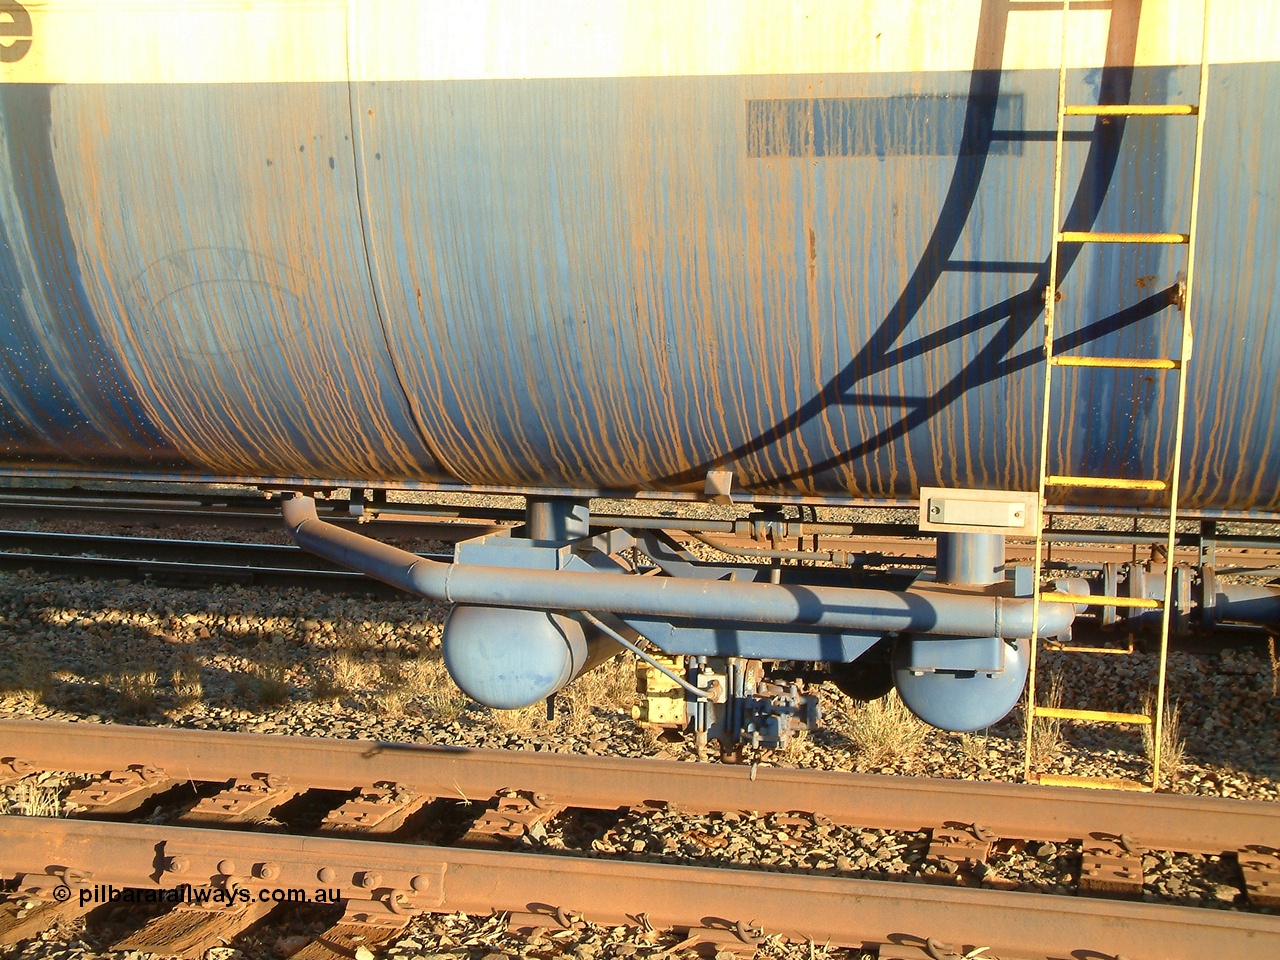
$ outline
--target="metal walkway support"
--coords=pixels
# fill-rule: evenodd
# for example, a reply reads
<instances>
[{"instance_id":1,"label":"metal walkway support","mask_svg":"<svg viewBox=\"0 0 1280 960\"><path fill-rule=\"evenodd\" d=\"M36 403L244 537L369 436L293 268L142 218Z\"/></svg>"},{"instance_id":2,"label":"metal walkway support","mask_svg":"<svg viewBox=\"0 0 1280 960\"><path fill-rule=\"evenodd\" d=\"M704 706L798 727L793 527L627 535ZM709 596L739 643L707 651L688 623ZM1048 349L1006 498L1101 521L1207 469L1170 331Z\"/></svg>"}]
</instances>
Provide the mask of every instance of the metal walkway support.
<instances>
[{"instance_id":1,"label":"metal walkway support","mask_svg":"<svg viewBox=\"0 0 1280 960\"><path fill-rule=\"evenodd\" d=\"M1053 193L1053 234L1044 315L1045 378L1039 440L1038 494L1043 518L1047 488L1087 488L1168 494L1166 557L1163 600L1104 596L1082 601L1081 597L1043 590L1045 551L1043 519L1036 532L1033 605L1034 638L1031 644L1026 714L1025 778L1046 784L1154 791L1160 784L1167 656L1173 593L1174 555L1186 393L1186 374L1193 347L1193 285L1208 71L1209 0L1204 0L1197 104L1068 104L1067 99L1067 61L1070 0L1064 0L1062 8L1062 51L1059 71ZM1186 232L1111 232L1069 231L1062 229L1063 147L1067 118L1080 116L1107 118L1148 117L1194 117L1196 122L1189 225ZM1178 356L1166 358L1094 357L1054 353L1056 306L1059 295L1059 255L1062 244L1184 244L1188 250L1185 278L1178 303L1183 318ZM1049 461L1050 413L1056 372L1069 367L1161 372L1178 379L1172 460L1148 479L1088 476L1083 469L1051 471ZM1150 714L1076 709L1037 703L1036 689L1038 637L1043 604L1082 604L1098 607L1134 607L1161 610L1158 674ZM1033 729L1037 719L1153 726L1150 782L1048 774L1037 769L1032 755ZM1077 648L1076 653L1124 652Z\"/></svg>"}]
</instances>

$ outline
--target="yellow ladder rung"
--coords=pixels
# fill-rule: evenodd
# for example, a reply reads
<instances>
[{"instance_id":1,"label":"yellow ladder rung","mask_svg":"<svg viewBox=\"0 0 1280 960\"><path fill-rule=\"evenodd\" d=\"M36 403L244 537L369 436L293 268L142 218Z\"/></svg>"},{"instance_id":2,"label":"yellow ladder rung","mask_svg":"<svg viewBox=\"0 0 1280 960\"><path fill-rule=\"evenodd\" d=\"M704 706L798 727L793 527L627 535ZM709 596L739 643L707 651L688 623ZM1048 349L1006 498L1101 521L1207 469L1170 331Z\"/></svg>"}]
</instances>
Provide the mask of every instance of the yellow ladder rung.
<instances>
[{"instance_id":1,"label":"yellow ladder rung","mask_svg":"<svg viewBox=\"0 0 1280 960\"><path fill-rule=\"evenodd\" d=\"M1033 716L1055 719L1077 720L1104 723L1152 725L1153 719L1148 714L1138 714L1065 708L1032 706Z\"/></svg>"},{"instance_id":2,"label":"yellow ladder rung","mask_svg":"<svg viewBox=\"0 0 1280 960\"><path fill-rule=\"evenodd\" d=\"M1049 362L1057 366L1126 369L1149 369L1166 370L1179 369L1182 363L1178 360L1157 358L1152 359L1112 357L1090 357L1065 355L1051 357Z\"/></svg>"},{"instance_id":3,"label":"yellow ladder rung","mask_svg":"<svg viewBox=\"0 0 1280 960\"><path fill-rule=\"evenodd\" d=\"M1063 593L1043 593L1039 596L1041 602L1076 604L1091 606L1108 606L1149 609L1161 609L1163 604L1159 600L1143 598L1114 597L1083 595L1075 595Z\"/></svg>"},{"instance_id":4,"label":"yellow ladder rung","mask_svg":"<svg viewBox=\"0 0 1280 960\"><path fill-rule=\"evenodd\" d=\"M1129 655L1135 652L1130 648L1118 648L1060 645L1049 641L1048 648L1056 653L1107 655Z\"/></svg>"},{"instance_id":5,"label":"yellow ladder rung","mask_svg":"<svg viewBox=\"0 0 1280 960\"><path fill-rule=\"evenodd\" d=\"M1041 774L1034 777L1034 782L1042 785L1091 789L1110 789L1134 792L1149 792L1153 789L1150 785L1126 778L1110 778L1064 775Z\"/></svg>"},{"instance_id":6,"label":"yellow ladder rung","mask_svg":"<svg viewBox=\"0 0 1280 960\"><path fill-rule=\"evenodd\" d=\"M1058 476L1054 475L1046 477L1045 484L1051 486L1069 486L1099 488L1162 491L1167 489L1167 482L1160 480L1136 480L1121 478L1068 476Z\"/></svg>"},{"instance_id":7,"label":"yellow ladder rung","mask_svg":"<svg viewBox=\"0 0 1280 960\"><path fill-rule=\"evenodd\" d=\"M1176 116L1195 115L1198 111L1197 106L1192 104L1170 104L1148 105L1127 104L1105 105L1067 105L1063 113L1067 116Z\"/></svg>"},{"instance_id":8,"label":"yellow ladder rung","mask_svg":"<svg viewBox=\"0 0 1280 960\"><path fill-rule=\"evenodd\" d=\"M1163 244L1187 244L1190 239L1189 234L1164 232L1138 232L1132 233L1081 231L1063 231L1058 234L1058 243L1140 243Z\"/></svg>"}]
</instances>

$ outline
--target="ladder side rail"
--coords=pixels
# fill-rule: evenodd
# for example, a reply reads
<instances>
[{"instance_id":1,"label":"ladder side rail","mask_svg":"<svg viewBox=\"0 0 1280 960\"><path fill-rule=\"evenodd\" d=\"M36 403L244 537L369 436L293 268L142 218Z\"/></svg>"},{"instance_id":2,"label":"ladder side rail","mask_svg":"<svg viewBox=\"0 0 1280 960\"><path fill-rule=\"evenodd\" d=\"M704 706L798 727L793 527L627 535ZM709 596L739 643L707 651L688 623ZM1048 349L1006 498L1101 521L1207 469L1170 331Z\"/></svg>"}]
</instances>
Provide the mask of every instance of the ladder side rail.
<instances>
[{"instance_id":1,"label":"ladder side rail","mask_svg":"<svg viewBox=\"0 0 1280 960\"><path fill-rule=\"evenodd\" d=\"M1061 22L1060 55L1056 112L1055 152L1053 178L1053 204L1050 239L1051 243L1048 280L1044 296L1045 338L1044 343L1045 373L1040 431L1038 479L1038 505L1032 591L1032 627L1028 653L1028 686L1026 691L1024 750L1024 779L1031 779L1033 730L1036 714L1036 689L1038 638L1040 627L1040 586L1044 565L1044 530L1046 477L1048 472L1049 421L1052 395L1054 322L1058 281L1059 234L1061 222L1063 149L1066 106L1069 0L1064 0Z\"/></svg>"},{"instance_id":2,"label":"ladder side rail","mask_svg":"<svg viewBox=\"0 0 1280 960\"><path fill-rule=\"evenodd\" d=\"M1208 90L1209 58L1210 0L1203 0L1201 50L1188 236L1186 274L1182 308L1182 330L1173 457L1170 479L1170 506L1166 557L1159 661L1153 737L1152 775L1154 788L1158 788L1160 782L1169 635L1172 604L1175 544L1186 402L1187 368L1193 349L1193 289L1206 110Z\"/></svg>"}]
</instances>

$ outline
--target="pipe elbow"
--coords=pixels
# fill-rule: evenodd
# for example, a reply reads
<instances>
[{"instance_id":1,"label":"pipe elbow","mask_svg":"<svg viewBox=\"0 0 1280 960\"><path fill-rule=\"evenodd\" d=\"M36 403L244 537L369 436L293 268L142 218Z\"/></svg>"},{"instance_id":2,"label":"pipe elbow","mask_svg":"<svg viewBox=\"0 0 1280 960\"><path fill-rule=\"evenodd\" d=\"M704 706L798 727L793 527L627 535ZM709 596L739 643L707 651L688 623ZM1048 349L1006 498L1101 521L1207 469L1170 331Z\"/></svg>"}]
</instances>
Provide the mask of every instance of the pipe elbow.
<instances>
[{"instance_id":1,"label":"pipe elbow","mask_svg":"<svg viewBox=\"0 0 1280 960\"><path fill-rule=\"evenodd\" d=\"M448 599L448 584L451 565L430 560L388 544L375 541L321 520L317 515L314 498L296 495L282 504L285 525L297 545L303 549L400 589L436 600Z\"/></svg>"},{"instance_id":2,"label":"pipe elbow","mask_svg":"<svg viewBox=\"0 0 1280 960\"><path fill-rule=\"evenodd\" d=\"M1002 598L997 600L1002 628L1001 635L1007 638L1030 638L1033 633L1034 610L1032 600L1023 598L1011 600ZM1077 612L1076 604L1040 603L1038 634L1041 638L1058 636L1066 632L1072 624Z\"/></svg>"},{"instance_id":3,"label":"pipe elbow","mask_svg":"<svg viewBox=\"0 0 1280 960\"><path fill-rule=\"evenodd\" d=\"M309 521L318 520L314 499L308 496L296 495L282 502L282 513L284 524L291 534L295 537L302 526Z\"/></svg>"}]
</instances>

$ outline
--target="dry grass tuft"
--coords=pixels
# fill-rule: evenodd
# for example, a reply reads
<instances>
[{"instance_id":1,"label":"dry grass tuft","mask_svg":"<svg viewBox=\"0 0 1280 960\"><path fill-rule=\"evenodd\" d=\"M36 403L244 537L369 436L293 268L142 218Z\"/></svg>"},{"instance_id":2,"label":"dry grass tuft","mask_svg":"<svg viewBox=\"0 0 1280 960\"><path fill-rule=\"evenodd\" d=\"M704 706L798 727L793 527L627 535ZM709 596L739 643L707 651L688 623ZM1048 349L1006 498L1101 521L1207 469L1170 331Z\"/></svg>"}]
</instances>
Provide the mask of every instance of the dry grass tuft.
<instances>
[{"instance_id":1,"label":"dry grass tuft","mask_svg":"<svg viewBox=\"0 0 1280 960\"><path fill-rule=\"evenodd\" d=\"M387 653L385 658L377 661L373 664L377 672L377 682L382 686L393 689L399 688L405 684L408 675L405 661L396 653Z\"/></svg>"},{"instance_id":2,"label":"dry grass tuft","mask_svg":"<svg viewBox=\"0 0 1280 960\"><path fill-rule=\"evenodd\" d=\"M289 663L281 650L259 646L254 653L257 659L242 673L235 677L235 690L238 696L252 699L261 705L276 705L286 702L289 698L291 689L288 677Z\"/></svg>"},{"instance_id":3,"label":"dry grass tuft","mask_svg":"<svg viewBox=\"0 0 1280 960\"><path fill-rule=\"evenodd\" d=\"M629 710L635 699L635 663L625 655L618 655L578 678L556 694L556 718L547 720L547 703L535 703L517 710L492 710L490 716L495 727L506 732L527 735L537 732L557 731L571 736L589 732L596 722L595 709L607 710L612 713L619 709Z\"/></svg>"},{"instance_id":4,"label":"dry grass tuft","mask_svg":"<svg viewBox=\"0 0 1280 960\"><path fill-rule=\"evenodd\" d=\"M1166 701L1160 738L1160 781L1172 789L1175 785L1184 761L1185 741L1180 734L1180 704ZM1154 725L1142 726L1144 751L1150 763L1155 764L1156 735ZM1150 716L1155 716L1155 694L1149 694L1143 698L1142 710Z\"/></svg>"},{"instance_id":5,"label":"dry grass tuft","mask_svg":"<svg viewBox=\"0 0 1280 960\"><path fill-rule=\"evenodd\" d=\"M493 725L500 730L517 735L529 735L548 727L545 703L539 702L523 708L512 710L490 709L490 715Z\"/></svg>"},{"instance_id":6,"label":"dry grass tuft","mask_svg":"<svg viewBox=\"0 0 1280 960\"><path fill-rule=\"evenodd\" d=\"M384 716L397 717L407 713L430 716L449 721L460 715L469 701L453 682L438 652L418 657L403 657L392 654L380 659L371 659L349 649L341 649L324 659L320 673L313 682L313 696L317 699L336 699L346 696L366 697L376 711Z\"/></svg>"},{"instance_id":7,"label":"dry grass tuft","mask_svg":"<svg viewBox=\"0 0 1280 960\"><path fill-rule=\"evenodd\" d=\"M346 696L366 696L374 708L384 716L424 715L448 722L460 716L471 701L453 682L438 648L417 656L390 655L374 659L342 648L326 658L312 686L315 699L334 699ZM629 711L634 698L634 668L629 658L616 657L575 681L557 696L557 717L550 725L546 718L546 706L542 702L514 711L490 711L491 722L497 729L525 736L550 729L569 734L586 733L597 720L596 709Z\"/></svg>"},{"instance_id":8,"label":"dry grass tuft","mask_svg":"<svg viewBox=\"0 0 1280 960\"><path fill-rule=\"evenodd\" d=\"M458 688L449 675L443 659L438 655L398 661L397 679L401 692L418 702L426 714L447 721L455 719L466 706L468 699Z\"/></svg>"},{"instance_id":9,"label":"dry grass tuft","mask_svg":"<svg viewBox=\"0 0 1280 960\"><path fill-rule=\"evenodd\" d=\"M621 709L628 711L636 698L635 662L630 656L618 655L576 680L557 695L557 699L565 705L565 712L560 721L566 734L579 734L588 731L595 720L595 712L597 708L612 712Z\"/></svg>"},{"instance_id":10,"label":"dry grass tuft","mask_svg":"<svg viewBox=\"0 0 1280 960\"><path fill-rule=\"evenodd\" d=\"M325 658L322 665L322 672L313 683L313 694L318 699L334 699L366 691L376 684L380 672L377 665L364 660L358 655L348 650L343 649Z\"/></svg>"},{"instance_id":11,"label":"dry grass tuft","mask_svg":"<svg viewBox=\"0 0 1280 960\"><path fill-rule=\"evenodd\" d=\"M195 657L183 657L171 672L170 683L179 708L191 708L203 701L204 695L200 663Z\"/></svg>"},{"instance_id":12,"label":"dry grass tuft","mask_svg":"<svg viewBox=\"0 0 1280 960\"><path fill-rule=\"evenodd\" d=\"M1280 658L1277 657L1276 638L1276 633L1273 631L1269 631L1268 642L1268 648L1271 671L1271 691L1273 698L1280 694Z\"/></svg>"},{"instance_id":13,"label":"dry grass tuft","mask_svg":"<svg viewBox=\"0 0 1280 960\"><path fill-rule=\"evenodd\" d=\"M580 677L556 694L557 711L554 719L548 722L545 703L541 702L516 710L491 712L494 725L507 732L526 735L551 729L567 735L576 735L589 732L597 721L596 710L616 711L620 709L628 711L635 698L635 668L631 657L620 654Z\"/></svg>"},{"instance_id":14,"label":"dry grass tuft","mask_svg":"<svg viewBox=\"0 0 1280 960\"><path fill-rule=\"evenodd\" d=\"M1038 765L1047 762L1057 757L1065 747L1065 738L1063 732L1063 721L1057 718L1037 717L1032 721L1030 750L1032 765ZM1048 673L1048 686L1043 707L1058 708L1062 706L1065 690L1064 678L1060 669L1055 668ZM1033 696L1032 692L1028 690L1026 696Z\"/></svg>"},{"instance_id":15,"label":"dry grass tuft","mask_svg":"<svg viewBox=\"0 0 1280 960\"><path fill-rule=\"evenodd\" d=\"M381 690L373 697L373 705L379 716L392 718L404 716L406 705L404 694L396 690Z\"/></svg>"},{"instance_id":16,"label":"dry grass tuft","mask_svg":"<svg viewBox=\"0 0 1280 960\"><path fill-rule=\"evenodd\" d=\"M63 814L60 791L53 784L43 783L30 778L16 782L0 794L0 815L7 815L37 817L57 817Z\"/></svg>"},{"instance_id":17,"label":"dry grass tuft","mask_svg":"<svg viewBox=\"0 0 1280 960\"><path fill-rule=\"evenodd\" d=\"M844 731L854 745L861 759L874 766L883 766L900 759L908 759L919 754L928 739L928 727L910 712L895 691L882 698L854 705L850 710Z\"/></svg>"},{"instance_id":18,"label":"dry grass tuft","mask_svg":"<svg viewBox=\"0 0 1280 960\"><path fill-rule=\"evenodd\" d=\"M47 656L41 649L20 648L14 651L8 663L0 662L0 695L6 695L18 701L36 705L42 703L52 687L53 680L51 666Z\"/></svg>"},{"instance_id":19,"label":"dry grass tuft","mask_svg":"<svg viewBox=\"0 0 1280 960\"><path fill-rule=\"evenodd\" d=\"M599 667L579 679L574 685L583 687L597 705L605 709L628 711L637 699L635 658L628 653L621 653L607 661Z\"/></svg>"},{"instance_id":20,"label":"dry grass tuft","mask_svg":"<svg viewBox=\"0 0 1280 960\"><path fill-rule=\"evenodd\" d=\"M144 670L134 673L120 674L108 677L105 684L116 693L118 710L128 716L144 716L154 708L159 698L159 674L157 670Z\"/></svg>"},{"instance_id":21,"label":"dry grass tuft","mask_svg":"<svg viewBox=\"0 0 1280 960\"><path fill-rule=\"evenodd\" d=\"M786 743L781 749L773 751L772 760L783 765L798 764L802 762L810 752L812 742L808 731L801 730L792 734Z\"/></svg>"},{"instance_id":22,"label":"dry grass tuft","mask_svg":"<svg viewBox=\"0 0 1280 960\"><path fill-rule=\"evenodd\" d=\"M289 667L284 661L273 656L266 658L254 666L251 679L251 689L253 697L260 703L266 705L275 705L285 702L289 699L290 687L287 676Z\"/></svg>"},{"instance_id":23,"label":"dry grass tuft","mask_svg":"<svg viewBox=\"0 0 1280 960\"><path fill-rule=\"evenodd\" d=\"M959 737L959 748L962 755L971 762L981 766L986 764L989 758L988 737L984 734L980 736L972 733L965 733Z\"/></svg>"},{"instance_id":24,"label":"dry grass tuft","mask_svg":"<svg viewBox=\"0 0 1280 960\"><path fill-rule=\"evenodd\" d=\"M340 689L353 692L366 690L376 685L380 681L381 669L377 663L366 660L359 655L348 650L342 650L330 658L330 668L334 682Z\"/></svg>"}]
</instances>

